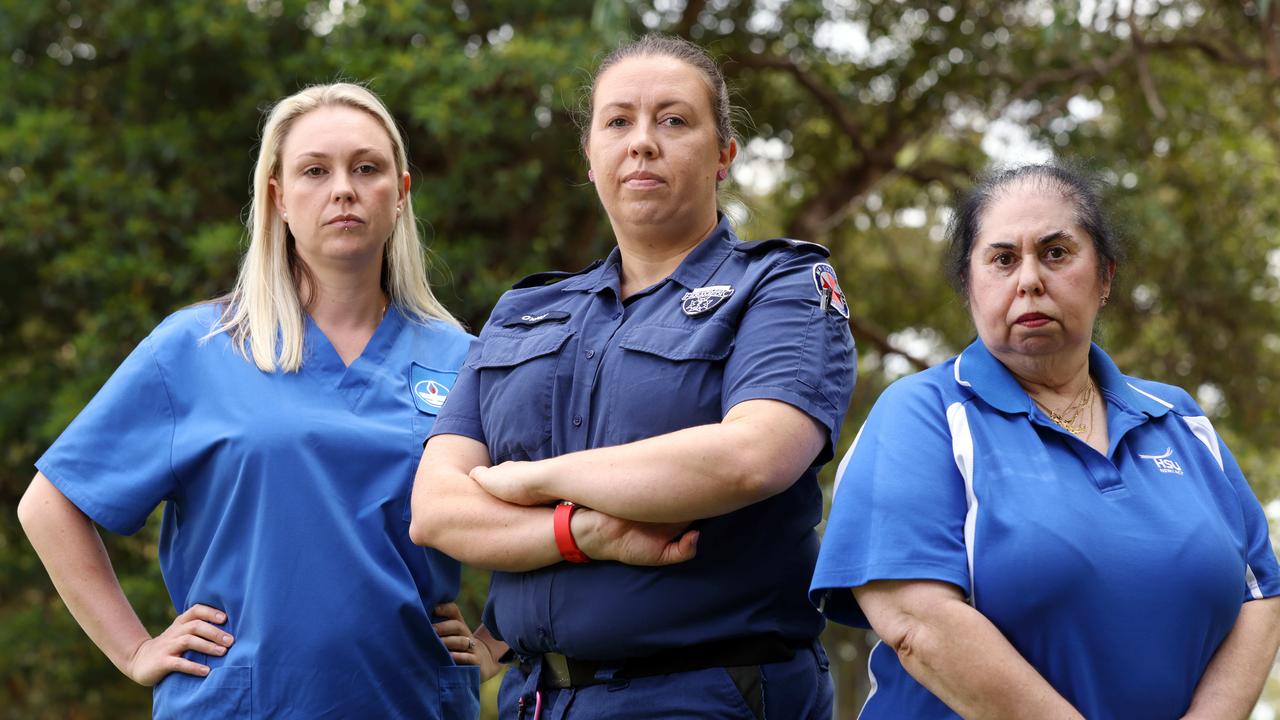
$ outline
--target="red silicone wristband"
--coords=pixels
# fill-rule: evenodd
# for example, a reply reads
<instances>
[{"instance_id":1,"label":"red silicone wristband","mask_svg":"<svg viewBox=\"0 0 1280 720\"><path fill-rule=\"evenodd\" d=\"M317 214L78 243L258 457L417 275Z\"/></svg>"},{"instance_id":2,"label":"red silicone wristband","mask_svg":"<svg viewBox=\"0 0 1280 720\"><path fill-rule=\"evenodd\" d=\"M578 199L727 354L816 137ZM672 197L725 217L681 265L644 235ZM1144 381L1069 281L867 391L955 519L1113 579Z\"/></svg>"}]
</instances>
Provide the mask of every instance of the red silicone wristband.
<instances>
[{"instance_id":1,"label":"red silicone wristband","mask_svg":"<svg viewBox=\"0 0 1280 720\"><path fill-rule=\"evenodd\" d=\"M560 554L564 560L573 563L587 563L590 559L577 545L573 537L571 529L571 521L572 513L577 507L573 502L564 501L555 507L553 525L555 541Z\"/></svg>"}]
</instances>

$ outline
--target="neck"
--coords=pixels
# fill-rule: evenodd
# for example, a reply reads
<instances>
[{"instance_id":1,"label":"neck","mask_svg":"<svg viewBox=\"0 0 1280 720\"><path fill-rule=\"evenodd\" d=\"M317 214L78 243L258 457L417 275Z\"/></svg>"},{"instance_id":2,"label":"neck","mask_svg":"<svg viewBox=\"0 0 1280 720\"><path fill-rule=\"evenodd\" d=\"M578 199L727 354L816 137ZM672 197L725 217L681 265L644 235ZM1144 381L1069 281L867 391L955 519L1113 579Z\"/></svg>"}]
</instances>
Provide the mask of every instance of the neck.
<instances>
[{"instance_id":1,"label":"neck","mask_svg":"<svg viewBox=\"0 0 1280 720\"><path fill-rule=\"evenodd\" d=\"M1048 356L1036 356L1016 355L998 358L1012 373L1022 387L1034 398L1073 398L1084 390L1091 381L1087 346L1083 352L1062 353Z\"/></svg>"},{"instance_id":2,"label":"neck","mask_svg":"<svg viewBox=\"0 0 1280 720\"><path fill-rule=\"evenodd\" d=\"M714 230L719 220L714 217L711 223L694 230L683 232L674 232L667 228L655 226L628 229L625 234L615 230L621 257L620 269L622 292L624 298L656 283L670 275L693 249Z\"/></svg>"},{"instance_id":3,"label":"neck","mask_svg":"<svg viewBox=\"0 0 1280 720\"><path fill-rule=\"evenodd\" d=\"M318 325L325 329L354 330L376 328L381 321L388 301L380 286L381 269L380 265L360 272L325 272L313 267L312 272L314 283L308 283L303 290L303 298L307 310Z\"/></svg>"}]
</instances>

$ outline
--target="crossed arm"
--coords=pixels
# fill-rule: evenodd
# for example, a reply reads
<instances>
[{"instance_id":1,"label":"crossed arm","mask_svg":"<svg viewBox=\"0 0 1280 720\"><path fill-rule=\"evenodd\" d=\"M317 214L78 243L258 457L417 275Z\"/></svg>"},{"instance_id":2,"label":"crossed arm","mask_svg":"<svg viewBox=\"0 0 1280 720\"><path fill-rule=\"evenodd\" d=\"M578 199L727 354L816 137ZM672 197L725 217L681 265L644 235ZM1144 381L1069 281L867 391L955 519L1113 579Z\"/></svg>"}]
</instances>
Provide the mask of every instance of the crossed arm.
<instances>
[{"instance_id":1,"label":"crossed arm","mask_svg":"<svg viewBox=\"0 0 1280 720\"><path fill-rule=\"evenodd\" d=\"M560 562L552 531L552 509L546 505L565 498L586 507L573 515L572 531L580 548L590 557L640 565L662 565L691 559L696 549L697 532L686 529L693 520L727 513L784 491L799 478L824 446L827 431L815 420L792 405L772 400L749 400L734 406L720 423L693 427L627 444L572 453L540 461L508 462L490 468L488 448L479 441L455 435L440 435L428 441L413 490L411 536L416 543L435 547L466 563L494 570L527 571Z\"/></svg>"},{"instance_id":2,"label":"crossed arm","mask_svg":"<svg viewBox=\"0 0 1280 720\"><path fill-rule=\"evenodd\" d=\"M904 668L922 685L963 717L1002 718L1081 718L1080 714L1027 662L989 620L966 602L960 589L944 582L914 580L910 581L874 581L853 590L856 600L883 641L895 650ZM1207 719L1247 718L1260 694L1280 644L1280 597L1245 602L1231 632L1216 652L1197 687L1185 718Z\"/></svg>"}]
</instances>

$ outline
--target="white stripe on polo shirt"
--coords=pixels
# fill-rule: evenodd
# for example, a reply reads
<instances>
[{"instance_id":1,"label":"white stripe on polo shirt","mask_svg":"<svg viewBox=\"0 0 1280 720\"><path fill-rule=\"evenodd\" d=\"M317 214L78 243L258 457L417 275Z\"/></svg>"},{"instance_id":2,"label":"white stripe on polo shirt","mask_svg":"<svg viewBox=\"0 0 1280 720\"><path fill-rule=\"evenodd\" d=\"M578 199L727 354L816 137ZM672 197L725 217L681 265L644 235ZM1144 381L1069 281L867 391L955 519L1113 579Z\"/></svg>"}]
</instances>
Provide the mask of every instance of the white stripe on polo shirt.
<instances>
[{"instance_id":1,"label":"white stripe on polo shirt","mask_svg":"<svg viewBox=\"0 0 1280 720\"><path fill-rule=\"evenodd\" d=\"M970 583L969 592L969 602L976 605L976 590L974 580L974 535L979 503L973 490L973 471L974 447L964 404L957 402L948 406L946 414L950 430L953 455L958 469L964 480L967 505L967 510L964 526L964 538Z\"/></svg>"}]
</instances>

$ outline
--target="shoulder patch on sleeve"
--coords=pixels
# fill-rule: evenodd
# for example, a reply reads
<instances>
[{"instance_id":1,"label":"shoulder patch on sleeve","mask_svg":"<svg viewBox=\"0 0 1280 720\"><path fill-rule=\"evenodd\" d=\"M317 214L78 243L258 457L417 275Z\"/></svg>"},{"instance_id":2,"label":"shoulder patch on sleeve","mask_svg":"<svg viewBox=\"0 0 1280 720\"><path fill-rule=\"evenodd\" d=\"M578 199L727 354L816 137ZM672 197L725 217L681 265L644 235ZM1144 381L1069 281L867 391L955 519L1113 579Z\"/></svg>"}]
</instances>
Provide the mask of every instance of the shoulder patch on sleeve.
<instances>
[{"instance_id":1,"label":"shoulder patch on sleeve","mask_svg":"<svg viewBox=\"0 0 1280 720\"><path fill-rule=\"evenodd\" d=\"M599 267L604 261L596 260L588 266L580 270L572 272L568 271L546 271L532 274L520 280L513 285L511 289L519 289L551 285L571 277L587 273Z\"/></svg>"},{"instance_id":2,"label":"shoulder patch on sleeve","mask_svg":"<svg viewBox=\"0 0 1280 720\"><path fill-rule=\"evenodd\" d=\"M797 251L815 253L825 258L830 256L830 252L825 246L815 243L787 238L773 238L765 240L745 242L741 242L734 247L736 251L752 254L760 254L781 248L789 248Z\"/></svg>"}]
</instances>

